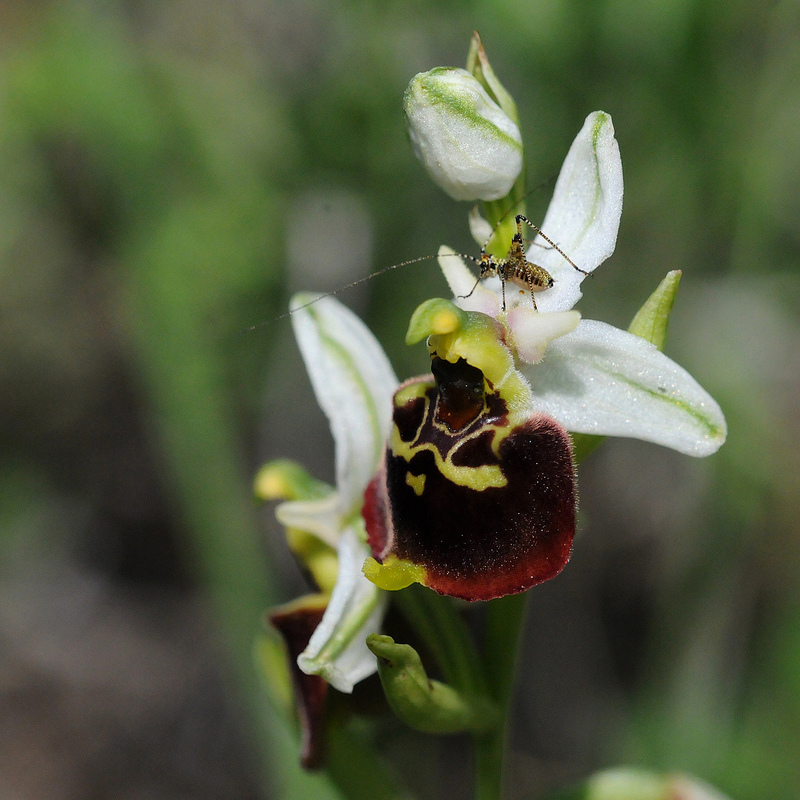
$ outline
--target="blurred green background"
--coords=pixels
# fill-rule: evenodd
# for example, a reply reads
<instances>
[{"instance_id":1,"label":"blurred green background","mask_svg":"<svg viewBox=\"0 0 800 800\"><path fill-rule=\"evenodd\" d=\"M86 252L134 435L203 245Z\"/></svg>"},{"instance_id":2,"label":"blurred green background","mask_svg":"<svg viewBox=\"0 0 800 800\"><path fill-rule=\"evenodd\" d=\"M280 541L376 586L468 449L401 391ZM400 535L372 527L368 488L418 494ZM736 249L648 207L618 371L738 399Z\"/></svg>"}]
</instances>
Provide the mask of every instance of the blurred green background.
<instances>
[{"instance_id":1,"label":"blurred green background","mask_svg":"<svg viewBox=\"0 0 800 800\"><path fill-rule=\"evenodd\" d=\"M797 798L800 785L800 269L800 3L747 0L538 0L410 2L149 0L46 3L9 0L0 9L0 796L18 799L330 797L331 785L296 774L291 736L267 706L250 655L264 608L303 591L270 512L250 500L251 477L264 459L289 455L331 480L334 453L325 421L315 404L286 319L275 321L295 289L332 290L383 266L436 251L441 242L472 253L465 210L434 187L414 159L404 131L400 97L411 75L437 65L464 65L472 29L479 29L494 67L520 107L527 157L530 217L541 220L561 161L587 113L600 108L613 116L625 169L625 204L617 251L596 275L579 307L585 315L624 327L668 269L685 271L666 349L716 397L728 417L730 440L717 455L700 462L640 442L610 441L581 468L581 527L572 563L558 579L532 591L516 708L510 798L522 800L616 763L693 772L740 800ZM425 352L402 344L406 322L418 301L447 292L433 261L395 271L340 295L376 330L401 379L426 370ZM424 798L469 797L459 740L414 741L390 721L381 723L381 743L401 776Z\"/></svg>"}]
</instances>

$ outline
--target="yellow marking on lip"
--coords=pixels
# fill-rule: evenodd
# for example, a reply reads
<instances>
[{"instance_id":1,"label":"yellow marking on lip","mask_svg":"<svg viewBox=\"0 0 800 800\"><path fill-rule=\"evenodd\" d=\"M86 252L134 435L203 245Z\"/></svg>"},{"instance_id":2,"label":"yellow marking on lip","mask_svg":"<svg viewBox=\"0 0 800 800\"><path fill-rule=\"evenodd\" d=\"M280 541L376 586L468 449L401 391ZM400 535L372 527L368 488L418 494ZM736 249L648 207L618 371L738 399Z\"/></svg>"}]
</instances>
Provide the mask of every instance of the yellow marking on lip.
<instances>
[{"instance_id":1,"label":"yellow marking on lip","mask_svg":"<svg viewBox=\"0 0 800 800\"><path fill-rule=\"evenodd\" d=\"M489 488L501 488L507 486L507 481L499 465L462 466L458 467L453 465L449 457L444 459L436 446L432 443L419 443L410 444L403 441L395 424L390 435L390 446L391 452L409 462L417 452L428 450L433 454L437 468L448 480L457 485L461 485L479 491ZM480 430L473 435L481 434Z\"/></svg>"},{"instance_id":2,"label":"yellow marking on lip","mask_svg":"<svg viewBox=\"0 0 800 800\"><path fill-rule=\"evenodd\" d=\"M417 496L422 496L424 489L426 479L426 475L424 474L416 476L409 472L406 472L406 484L414 491Z\"/></svg>"},{"instance_id":3,"label":"yellow marking on lip","mask_svg":"<svg viewBox=\"0 0 800 800\"><path fill-rule=\"evenodd\" d=\"M395 407L401 407L418 398L424 398L427 391L433 383L429 381L418 381L409 384L398 389L394 396L394 403Z\"/></svg>"},{"instance_id":4,"label":"yellow marking on lip","mask_svg":"<svg viewBox=\"0 0 800 800\"><path fill-rule=\"evenodd\" d=\"M427 577L427 570L422 566L390 554L382 564L371 557L367 558L362 568L365 577L381 589L392 591L403 589L415 582L424 584Z\"/></svg>"}]
</instances>

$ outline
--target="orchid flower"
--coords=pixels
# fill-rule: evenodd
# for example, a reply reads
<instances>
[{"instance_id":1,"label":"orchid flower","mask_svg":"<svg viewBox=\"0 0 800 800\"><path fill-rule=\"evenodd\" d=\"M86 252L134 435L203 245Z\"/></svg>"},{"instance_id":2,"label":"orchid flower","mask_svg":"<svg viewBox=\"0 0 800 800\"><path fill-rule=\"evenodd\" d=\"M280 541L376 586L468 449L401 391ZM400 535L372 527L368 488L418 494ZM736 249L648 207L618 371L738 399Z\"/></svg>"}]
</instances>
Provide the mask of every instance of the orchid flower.
<instances>
[{"instance_id":1,"label":"orchid flower","mask_svg":"<svg viewBox=\"0 0 800 800\"><path fill-rule=\"evenodd\" d=\"M384 589L400 589L414 582L468 600L485 600L523 591L556 575L569 560L575 527L576 495L572 449L566 432L639 438L667 446L689 455L704 456L715 452L726 439L726 422L718 405L692 376L660 351L659 344L601 322L585 320L572 307L581 296L581 284L614 250L621 213L623 189L621 162L610 116L600 111L589 115L565 159L543 227L556 247L546 247L542 238L533 241L527 255L552 276L551 286L540 292L536 310L526 289L506 301L509 281L477 284L474 275L452 250L441 248L439 261L456 301L428 300L414 313L406 340L410 345L427 337L434 376L406 382L395 395L394 427L380 471L368 488L364 513L373 556L364 567L368 578ZM677 280L672 279L663 293L674 296Z\"/></svg>"},{"instance_id":2,"label":"orchid flower","mask_svg":"<svg viewBox=\"0 0 800 800\"><path fill-rule=\"evenodd\" d=\"M531 409L557 419L569 432L639 438L697 457L713 454L725 441L727 430L724 417L717 403L686 371L641 337L599 321L583 320L572 308L581 296L581 285L587 276L573 268L555 249L544 247L540 238L529 249L529 256L552 275L554 286L537 296L538 314L532 307L528 293L516 294L502 312L498 280L486 281L472 292L476 279L463 262L440 250L440 265L459 306L466 310L479 311L499 320L505 326L521 372L532 390ZM621 160L610 116L600 111L588 115L563 164L542 228L581 269L590 274L614 252L621 213L623 189Z\"/></svg>"},{"instance_id":3,"label":"orchid flower","mask_svg":"<svg viewBox=\"0 0 800 800\"><path fill-rule=\"evenodd\" d=\"M493 72L476 35L466 70L436 69L413 78L404 100L413 145L434 180L454 198L482 200L487 219L471 212L472 235L484 242L479 261L500 277L479 282L454 251L442 247L438 260L455 299L432 298L413 313L405 341L411 345L426 339L433 373L399 385L382 350L363 324L333 298L295 297L293 325L318 401L328 417L336 444L336 487L326 487L284 465L269 465L261 477L286 479L291 486L261 491L262 496L288 498L275 512L286 528L291 548L305 564L321 591L274 612L271 618L297 656L296 686L317 711L306 709L306 728L317 727L326 682L345 692L379 667L388 699L401 716L420 730L481 730L494 709L428 680L415 652L377 633L386 604L384 590L399 590L417 581L441 594L471 600L489 600L519 593L558 574L569 560L576 523L575 435L638 437L697 457L714 453L726 439L726 421L717 403L688 373L661 352L679 273L671 273L640 311L628 332L581 316L573 307L581 297L582 282L615 250L623 199L622 166L610 116L600 111L589 115L567 154L542 229L525 250L519 214L524 180L516 106ZM501 261L497 252L512 233L516 257ZM524 285L519 293L509 290L515 280Z\"/></svg>"},{"instance_id":4,"label":"orchid flower","mask_svg":"<svg viewBox=\"0 0 800 800\"><path fill-rule=\"evenodd\" d=\"M369 553L360 512L364 490L378 466L391 423L391 399L398 382L380 345L362 322L339 302L329 296L309 305L314 296L300 295L294 297L292 321L296 338L318 401L329 420L336 450L336 488L330 487L307 476L298 466L285 462L267 463L256 478L256 493L263 499L290 499L277 507L276 516L286 528L290 546L307 569L321 591L272 611L270 618L283 635L302 675L318 677L342 692L352 692L354 685L377 670L375 659L364 644L367 635L378 631L386 606L385 594L365 578L360 568ZM319 708L308 708L311 701L319 707L325 687L295 674L295 684L306 706L301 709L308 738L313 736L314 715L321 713ZM312 743L306 742L304 763L312 766L316 756Z\"/></svg>"}]
</instances>

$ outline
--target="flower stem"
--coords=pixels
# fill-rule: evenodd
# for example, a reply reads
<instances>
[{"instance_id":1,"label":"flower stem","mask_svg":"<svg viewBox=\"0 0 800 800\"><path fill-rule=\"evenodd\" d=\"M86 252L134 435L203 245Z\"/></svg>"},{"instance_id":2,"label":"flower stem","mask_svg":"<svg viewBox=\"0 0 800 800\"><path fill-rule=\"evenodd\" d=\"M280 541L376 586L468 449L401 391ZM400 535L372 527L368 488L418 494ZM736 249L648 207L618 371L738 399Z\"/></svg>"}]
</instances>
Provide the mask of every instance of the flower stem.
<instances>
[{"instance_id":1,"label":"flower stem","mask_svg":"<svg viewBox=\"0 0 800 800\"><path fill-rule=\"evenodd\" d=\"M524 618L526 594L517 594L491 601L487 609L483 663L489 695L501 713L497 726L489 732L474 737L476 783L475 800L501 800L503 792L503 772L506 738L509 726L509 705L513 687L521 631Z\"/></svg>"},{"instance_id":2,"label":"flower stem","mask_svg":"<svg viewBox=\"0 0 800 800\"><path fill-rule=\"evenodd\" d=\"M502 794L503 757L506 722L505 717L497 728L485 734L475 736L473 741L475 757L475 800L501 800Z\"/></svg>"},{"instance_id":3,"label":"flower stem","mask_svg":"<svg viewBox=\"0 0 800 800\"><path fill-rule=\"evenodd\" d=\"M497 725L488 731L473 735L475 759L475 800L502 800L503 762L508 724L508 712L517 660L517 654L525 607L525 594L512 595L492 601L487 605L483 658L479 657L470 633L451 600L421 587L411 587L397 593L397 602L438 663L446 680L461 692L490 699L501 713Z\"/></svg>"},{"instance_id":4,"label":"flower stem","mask_svg":"<svg viewBox=\"0 0 800 800\"><path fill-rule=\"evenodd\" d=\"M397 602L402 612L411 624L435 659L446 682L465 695L488 695L477 651L467 626L450 599L420 586L412 586L397 593Z\"/></svg>"}]
</instances>

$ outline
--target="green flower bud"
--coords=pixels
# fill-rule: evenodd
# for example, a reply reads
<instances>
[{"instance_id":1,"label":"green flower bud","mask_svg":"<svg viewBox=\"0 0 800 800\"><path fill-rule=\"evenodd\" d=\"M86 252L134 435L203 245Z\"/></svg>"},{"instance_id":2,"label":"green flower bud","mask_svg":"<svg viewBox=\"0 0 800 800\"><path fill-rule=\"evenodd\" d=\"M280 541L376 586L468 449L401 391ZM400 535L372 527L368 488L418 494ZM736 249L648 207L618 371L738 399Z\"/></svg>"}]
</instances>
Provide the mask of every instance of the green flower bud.
<instances>
[{"instance_id":1,"label":"green flower bud","mask_svg":"<svg viewBox=\"0 0 800 800\"><path fill-rule=\"evenodd\" d=\"M448 685L429 679L418 654L410 645L396 643L390 636L371 634L367 637L367 645L378 659L378 670L387 700L397 715L412 728L429 733L453 733L467 731L486 731L498 722L498 714L493 705L484 697L466 697Z\"/></svg>"},{"instance_id":2,"label":"green flower bud","mask_svg":"<svg viewBox=\"0 0 800 800\"><path fill-rule=\"evenodd\" d=\"M435 182L455 200L496 200L508 195L523 166L521 134L517 125L490 96L478 80L465 70L453 68L438 68L416 75L409 84L404 96L404 108L408 123L410 137L416 153Z\"/></svg>"}]
</instances>

